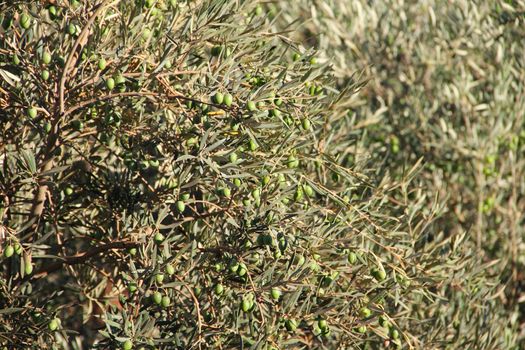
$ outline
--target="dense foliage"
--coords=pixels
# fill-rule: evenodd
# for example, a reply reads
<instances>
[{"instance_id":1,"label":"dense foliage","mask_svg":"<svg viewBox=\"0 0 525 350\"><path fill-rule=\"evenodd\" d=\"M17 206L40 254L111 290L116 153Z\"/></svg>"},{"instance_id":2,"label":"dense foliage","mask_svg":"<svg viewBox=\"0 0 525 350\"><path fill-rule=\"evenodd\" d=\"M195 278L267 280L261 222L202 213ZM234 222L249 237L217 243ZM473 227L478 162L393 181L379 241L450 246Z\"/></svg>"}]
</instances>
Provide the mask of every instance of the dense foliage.
<instances>
[{"instance_id":1,"label":"dense foliage","mask_svg":"<svg viewBox=\"0 0 525 350\"><path fill-rule=\"evenodd\" d=\"M370 81L354 101L352 109L363 125L362 136L367 142L370 156L381 166L377 172L381 177L385 171L394 178L402 178L406 168L420 163L420 171L412 183L421 189L421 200L426 208L433 208L438 201L444 209L436 220L433 234L441 232L446 236L463 232L468 236L461 249L479 254L488 265L488 272L499 285L492 293L497 306L490 311L492 322L508 323L508 330L494 333L494 337L519 340L521 349L525 344L525 320L523 275L525 250L525 186L525 130L525 72L523 59L525 52L525 1L447 1L435 0L415 3L410 1L300 1L292 8L283 7L285 23L300 18L308 18L296 33L296 40L306 41L320 48L333 63L339 79L344 80L350 73L364 70ZM461 283L476 285L480 290L487 287L483 282L462 279ZM456 300L466 306L471 300L459 294ZM515 341L489 348L510 348ZM476 318L486 317L481 313Z\"/></svg>"},{"instance_id":2,"label":"dense foliage","mask_svg":"<svg viewBox=\"0 0 525 350\"><path fill-rule=\"evenodd\" d=\"M520 45L503 32L500 45L510 53L499 58L506 70L492 70L482 76L485 84L454 71L476 73L488 60L449 62L471 48L491 57L491 50L479 50L486 35L500 26L485 4L471 21L486 26L467 40L450 15L437 31L433 12L432 26L420 24L419 37L396 35L416 17L400 13L379 21L381 8L359 1L299 2L294 6L233 0L72 1L12 2L0 5L0 221L0 345L8 348L57 349L117 348L144 349L435 348L507 349L517 344L516 295L519 276L513 276L500 258L521 243L519 202L524 190L515 176L523 176L519 134L501 158L493 158L490 175L481 168L482 184L475 181L487 154L500 154L486 139L506 140L506 130L523 127L518 76ZM422 42L434 49L435 32L457 36L458 44L433 66L410 51ZM432 66L430 83L411 70ZM376 62L375 70L367 73L368 82L353 74ZM311 18L295 32L295 18ZM508 232L515 242L496 241ZM493 240L478 236L493 229ZM504 110L514 117L496 119ZM464 81L472 81L463 98ZM493 198L492 207L485 209L486 199ZM501 307L505 294L511 300ZM519 265L519 254L510 259ZM355 22L346 20L358 12Z\"/></svg>"}]
</instances>

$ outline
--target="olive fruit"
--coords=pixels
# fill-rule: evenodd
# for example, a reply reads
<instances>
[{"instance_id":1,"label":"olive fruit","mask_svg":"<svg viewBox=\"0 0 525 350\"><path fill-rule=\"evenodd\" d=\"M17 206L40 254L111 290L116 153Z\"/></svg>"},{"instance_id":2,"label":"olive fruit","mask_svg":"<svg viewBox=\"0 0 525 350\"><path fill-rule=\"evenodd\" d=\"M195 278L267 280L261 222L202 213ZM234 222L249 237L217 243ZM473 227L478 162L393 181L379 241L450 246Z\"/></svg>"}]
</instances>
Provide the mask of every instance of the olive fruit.
<instances>
[{"instance_id":1,"label":"olive fruit","mask_svg":"<svg viewBox=\"0 0 525 350\"><path fill-rule=\"evenodd\" d=\"M295 52L292 56L292 60L294 61L298 61L300 59L301 55L299 53Z\"/></svg>"},{"instance_id":2,"label":"olive fruit","mask_svg":"<svg viewBox=\"0 0 525 350\"><path fill-rule=\"evenodd\" d=\"M285 321L285 325L286 329L290 332L295 332L297 328L297 322L293 319L289 319Z\"/></svg>"},{"instance_id":3,"label":"olive fruit","mask_svg":"<svg viewBox=\"0 0 525 350\"><path fill-rule=\"evenodd\" d=\"M27 114L30 118L34 119L37 115L37 111L36 108L32 107L27 110Z\"/></svg>"},{"instance_id":4,"label":"olive fruit","mask_svg":"<svg viewBox=\"0 0 525 350\"><path fill-rule=\"evenodd\" d=\"M185 210L185 205L184 201L180 200L176 202L177 210L180 212L178 213L183 213Z\"/></svg>"},{"instance_id":5,"label":"olive fruit","mask_svg":"<svg viewBox=\"0 0 525 350\"><path fill-rule=\"evenodd\" d=\"M357 260L357 256L354 252L350 252L347 257L348 262L353 265L354 264L355 264Z\"/></svg>"},{"instance_id":6,"label":"olive fruit","mask_svg":"<svg viewBox=\"0 0 525 350\"><path fill-rule=\"evenodd\" d=\"M163 296L161 300L161 306L165 308L169 307L171 303L171 301L169 297L167 296Z\"/></svg>"},{"instance_id":7,"label":"olive fruit","mask_svg":"<svg viewBox=\"0 0 525 350\"><path fill-rule=\"evenodd\" d=\"M305 118L303 118L301 124L303 129L305 130L309 130L311 126L311 123L309 119Z\"/></svg>"},{"instance_id":8,"label":"olive fruit","mask_svg":"<svg viewBox=\"0 0 525 350\"><path fill-rule=\"evenodd\" d=\"M20 62L20 61L19 57L15 54L14 53L12 60L12 61L14 65L18 65Z\"/></svg>"},{"instance_id":9,"label":"olive fruit","mask_svg":"<svg viewBox=\"0 0 525 350\"><path fill-rule=\"evenodd\" d=\"M251 151L255 151L256 150L258 146L256 142L252 139L250 139L249 144L249 148Z\"/></svg>"},{"instance_id":10,"label":"olive fruit","mask_svg":"<svg viewBox=\"0 0 525 350\"><path fill-rule=\"evenodd\" d=\"M111 77L106 80L106 87L110 90L112 90L115 86L115 80Z\"/></svg>"},{"instance_id":11,"label":"olive fruit","mask_svg":"<svg viewBox=\"0 0 525 350\"><path fill-rule=\"evenodd\" d=\"M229 159L231 163L236 163L236 162L238 158L237 154L235 152L232 152L231 154L230 152Z\"/></svg>"},{"instance_id":12,"label":"olive fruit","mask_svg":"<svg viewBox=\"0 0 525 350\"><path fill-rule=\"evenodd\" d=\"M130 248L129 250L129 254L133 256L137 254L137 249L135 248Z\"/></svg>"},{"instance_id":13,"label":"olive fruit","mask_svg":"<svg viewBox=\"0 0 525 350\"><path fill-rule=\"evenodd\" d=\"M291 155L290 155L287 160L287 167L290 168L297 168L299 165L299 161L295 156Z\"/></svg>"},{"instance_id":14,"label":"olive fruit","mask_svg":"<svg viewBox=\"0 0 525 350\"><path fill-rule=\"evenodd\" d=\"M391 338L395 340L399 339L399 331L395 329L392 329L390 333Z\"/></svg>"},{"instance_id":15,"label":"olive fruit","mask_svg":"<svg viewBox=\"0 0 525 350\"><path fill-rule=\"evenodd\" d=\"M122 344L121 348L124 350L131 350L133 348L133 344L131 340L127 339L129 340L124 341Z\"/></svg>"},{"instance_id":16,"label":"olive fruit","mask_svg":"<svg viewBox=\"0 0 525 350\"><path fill-rule=\"evenodd\" d=\"M364 307L360 309L359 313L362 318L367 318L371 316L371 310L368 308L366 307Z\"/></svg>"},{"instance_id":17,"label":"olive fruit","mask_svg":"<svg viewBox=\"0 0 525 350\"><path fill-rule=\"evenodd\" d=\"M52 319L48 324L48 328L50 331L54 331L58 329L59 323L58 319L54 318L56 319Z\"/></svg>"},{"instance_id":18,"label":"olive fruit","mask_svg":"<svg viewBox=\"0 0 525 350\"><path fill-rule=\"evenodd\" d=\"M224 197L229 198L231 194L231 190L227 187L225 187L221 189L220 194Z\"/></svg>"},{"instance_id":19,"label":"olive fruit","mask_svg":"<svg viewBox=\"0 0 525 350\"><path fill-rule=\"evenodd\" d=\"M76 33L76 27L73 23L69 23L67 27L67 33L70 35L75 35Z\"/></svg>"},{"instance_id":20,"label":"olive fruit","mask_svg":"<svg viewBox=\"0 0 525 350\"><path fill-rule=\"evenodd\" d=\"M25 261L25 266L24 271L26 275L30 275L33 271L33 265L30 258L26 258Z\"/></svg>"},{"instance_id":21,"label":"olive fruit","mask_svg":"<svg viewBox=\"0 0 525 350\"><path fill-rule=\"evenodd\" d=\"M257 106L256 106L255 102L251 101L248 101L246 105L247 110L251 112L253 112L257 110Z\"/></svg>"},{"instance_id":22,"label":"olive fruit","mask_svg":"<svg viewBox=\"0 0 525 350\"><path fill-rule=\"evenodd\" d=\"M174 265L168 264L165 269L166 273L170 276L174 274L175 272L175 268L172 266Z\"/></svg>"},{"instance_id":23,"label":"olive fruit","mask_svg":"<svg viewBox=\"0 0 525 350\"><path fill-rule=\"evenodd\" d=\"M366 333L367 329L366 326L362 325L364 326L360 326L356 328L356 330L357 332L362 334Z\"/></svg>"},{"instance_id":24,"label":"olive fruit","mask_svg":"<svg viewBox=\"0 0 525 350\"><path fill-rule=\"evenodd\" d=\"M327 330L328 330L328 322L324 319L319 319L317 323L319 329L324 332Z\"/></svg>"},{"instance_id":25,"label":"olive fruit","mask_svg":"<svg viewBox=\"0 0 525 350\"><path fill-rule=\"evenodd\" d=\"M55 6L51 5L50 7L49 5L48 12L51 19L52 19L56 18L57 14L57 10Z\"/></svg>"},{"instance_id":26,"label":"olive fruit","mask_svg":"<svg viewBox=\"0 0 525 350\"><path fill-rule=\"evenodd\" d=\"M271 290L271 295L274 300L277 301L279 300L281 296L281 292L278 288L274 287Z\"/></svg>"},{"instance_id":27,"label":"olive fruit","mask_svg":"<svg viewBox=\"0 0 525 350\"><path fill-rule=\"evenodd\" d=\"M43 70L41 73L41 78L45 81L47 81L49 78L50 74L48 70Z\"/></svg>"},{"instance_id":28,"label":"olive fruit","mask_svg":"<svg viewBox=\"0 0 525 350\"><path fill-rule=\"evenodd\" d=\"M220 92L218 92L213 96L212 101L217 104L222 104L224 101L224 95Z\"/></svg>"},{"instance_id":29,"label":"olive fruit","mask_svg":"<svg viewBox=\"0 0 525 350\"><path fill-rule=\"evenodd\" d=\"M73 194L74 190L70 187L66 187L64 190L65 195L69 196Z\"/></svg>"},{"instance_id":30,"label":"olive fruit","mask_svg":"<svg viewBox=\"0 0 525 350\"><path fill-rule=\"evenodd\" d=\"M160 273L159 273L155 275L155 279L158 284L162 284L162 283L164 279L164 274Z\"/></svg>"},{"instance_id":31,"label":"olive fruit","mask_svg":"<svg viewBox=\"0 0 525 350\"><path fill-rule=\"evenodd\" d=\"M147 8L151 8L153 5L155 1L156 0L144 0L144 6Z\"/></svg>"},{"instance_id":32,"label":"olive fruit","mask_svg":"<svg viewBox=\"0 0 525 350\"><path fill-rule=\"evenodd\" d=\"M216 284L214 288L214 293L219 296L220 295L222 295L224 291L224 288L222 284Z\"/></svg>"},{"instance_id":33,"label":"olive fruit","mask_svg":"<svg viewBox=\"0 0 525 350\"><path fill-rule=\"evenodd\" d=\"M241 302L241 309L246 313L250 311L252 309L253 305L253 301L247 298L243 298Z\"/></svg>"},{"instance_id":34,"label":"olive fruit","mask_svg":"<svg viewBox=\"0 0 525 350\"><path fill-rule=\"evenodd\" d=\"M25 13L21 15L20 20L20 25L23 29L27 29L29 28L31 24L31 20L29 16Z\"/></svg>"},{"instance_id":35,"label":"olive fruit","mask_svg":"<svg viewBox=\"0 0 525 350\"><path fill-rule=\"evenodd\" d=\"M371 275L378 281L384 281L386 278L386 272L382 269L374 268L373 270L372 268Z\"/></svg>"},{"instance_id":36,"label":"olive fruit","mask_svg":"<svg viewBox=\"0 0 525 350\"><path fill-rule=\"evenodd\" d=\"M163 234L159 232L157 232L154 237L154 241L157 243L161 243L163 242L165 238Z\"/></svg>"},{"instance_id":37,"label":"olive fruit","mask_svg":"<svg viewBox=\"0 0 525 350\"><path fill-rule=\"evenodd\" d=\"M152 299L155 304L159 305L161 304L162 296L160 292L156 291L152 294Z\"/></svg>"},{"instance_id":38,"label":"olive fruit","mask_svg":"<svg viewBox=\"0 0 525 350\"><path fill-rule=\"evenodd\" d=\"M233 101L233 96L229 93L227 93L224 97L224 104L228 107L230 107L232 105Z\"/></svg>"},{"instance_id":39,"label":"olive fruit","mask_svg":"<svg viewBox=\"0 0 525 350\"><path fill-rule=\"evenodd\" d=\"M11 245L9 245L5 247L4 252L4 256L7 258L11 257L14 253L14 247Z\"/></svg>"},{"instance_id":40,"label":"olive fruit","mask_svg":"<svg viewBox=\"0 0 525 350\"><path fill-rule=\"evenodd\" d=\"M14 250L15 254L20 255L22 254L23 250L21 244L17 242L17 243L14 244Z\"/></svg>"},{"instance_id":41,"label":"olive fruit","mask_svg":"<svg viewBox=\"0 0 525 350\"><path fill-rule=\"evenodd\" d=\"M44 51L42 55L42 60L43 64L47 64L46 65L50 63L51 62L51 58L52 58L50 53L48 51Z\"/></svg>"},{"instance_id":42,"label":"olive fruit","mask_svg":"<svg viewBox=\"0 0 525 350\"><path fill-rule=\"evenodd\" d=\"M106 68L107 64L106 60L104 58L100 58L98 62L98 66L99 70L104 70Z\"/></svg>"}]
</instances>

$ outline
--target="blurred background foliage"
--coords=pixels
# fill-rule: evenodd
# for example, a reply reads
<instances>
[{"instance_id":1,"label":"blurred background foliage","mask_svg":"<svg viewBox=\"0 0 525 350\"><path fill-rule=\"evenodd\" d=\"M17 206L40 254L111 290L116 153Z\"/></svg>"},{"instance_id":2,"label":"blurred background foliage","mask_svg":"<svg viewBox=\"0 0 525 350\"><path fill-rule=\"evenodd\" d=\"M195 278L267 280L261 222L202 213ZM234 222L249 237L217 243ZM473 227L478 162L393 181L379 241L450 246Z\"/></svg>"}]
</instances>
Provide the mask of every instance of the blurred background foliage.
<instances>
[{"instance_id":1,"label":"blurred background foliage","mask_svg":"<svg viewBox=\"0 0 525 350\"><path fill-rule=\"evenodd\" d=\"M132 349L310 349L519 349L524 343L523 279L524 145L524 2L374 1L352 0L272 2L222 0L58 1L44 2L18 1L1 3L0 54L0 238L3 247L0 268L0 343L4 348L61 349L115 348Z\"/></svg>"},{"instance_id":2,"label":"blurred background foliage","mask_svg":"<svg viewBox=\"0 0 525 350\"><path fill-rule=\"evenodd\" d=\"M494 296L498 306L490 312L492 318L500 312L516 327L523 347L525 316L524 302L525 212L525 128L525 62L525 1L329 1L298 1L296 6L274 8L283 11L282 24L301 19L300 29L294 33L296 40L321 49L326 59L334 63L334 69L342 82L357 71L370 80L353 102L352 111L364 126L360 135L366 144L371 163L377 165L376 174L381 178L386 174L397 179L402 177L407 168L420 163L420 170L412 184L421 190L420 200L424 207L432 208L437 200L444 208L428 233L428 239L465 232L468 237L461 248L478 256L490 266L486 271L499 286Z\"/></svg>"}]
</instances>

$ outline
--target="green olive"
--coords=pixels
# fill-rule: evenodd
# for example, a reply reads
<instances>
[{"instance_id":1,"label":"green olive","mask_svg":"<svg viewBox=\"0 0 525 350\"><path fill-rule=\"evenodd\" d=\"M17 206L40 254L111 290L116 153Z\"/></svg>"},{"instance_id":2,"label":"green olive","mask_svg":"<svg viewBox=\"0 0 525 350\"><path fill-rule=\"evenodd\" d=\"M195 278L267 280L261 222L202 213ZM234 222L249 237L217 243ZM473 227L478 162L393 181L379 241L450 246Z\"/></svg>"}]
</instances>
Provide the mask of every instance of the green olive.
<instances>
[{"instance_id":1,"label":"green olive","mask_svg":"<svg viewBox=\"0 0 525 350\"><path fill-rule=\"evenodd\" d=\"M155 279L158 284L162 284L164 280L164 275L165 274L159 273L155 275Z\"/></svg>"},{"instance_id":2,"label":"green olive","mask_svg":"<svg viewBox=\"0 0 525 350\"><path fill-rule=\"evenodd\" d=\"M109 90L113 90L115 86L115 80L111 77L106 80L106 86Z\"/></svg>"},{"instance_id":3,"label":"green olive","mask_svg":"<svg viewBox=\"0 0 525 350\"><path fill-rule=\"evenodd\" d=\"M170 276L174 274L175 272L175 268L172 266L174 265L168 264L165 269L166 273Z\"/></svg>"},{"instance_id":4,"label":"green olive","mask_svg":"<svg viewBox=\"0 0 525 350\"><path fill-rule=\"evenodd\" d=\"M157 243L159 243L163 242L165 238L163 234L159 232L157 232L154 237L154 241Z\"/></svg>"},{"instance_id":5,"label":"green olive","mask_svg":"<svg viewBox=\"0 0 525 350\"><path fill-rule=\"evenodd\" d=\"M14 245L14 250L15 254L20 255L22 254L23 250L23 249L20 243L16 242Z\"/></svg>"},{"instance_id":6,"label":"green olive","mask_svg":"<svg viewBox=\"0 0 525 350\"><path fill-rule=\"evenodd\" d=\"M156 291L155 291L152 296L152 299L155 304L160 305L162 300L162 294L160 292Z\"/></svg>"},{"instance_id":7,"label":"green olive","mask_svg":"<svg viewBox=\"0 0 525 350\"><path fill-rule=\"evenodd\" d=\"M328 322L324 319L319 319L317 323L318 327L321 331L326 331L328 328Z\"/></svg>"},{"instance_id":8,"label":"green olive","mask_svg":"<svg viewBox=\"0 0 525 350\"><path fill-rule=\"evenodd\" d=\"M43 70L41 73L41 78L45 81L47 81L49 79L50 73L48 70Z\"/></svg>"},{"instance_id":9,"label":"green olive","mask_svg":"<svg viewBox=\"0 0 525 350\"><path fill-rule=\"evenodd\" d=\"M221 92L217 92L212 98L212 101L217 104L222 104L224 101L224 96Z\"/></svg>"},{"instance_id":10,"label":"green olive","mask_svg":"<svg viewBox=\"0 0 525 350\"><path fill-rule=\"evenodd\" d=\"M33 119L37 116L37 112L36 108L32 107L27 110L27 115L32 119Z\"/></svg>"},{"instance_id":11,"label":"green olive","mask_svg":"<svg viewBox=\"0 0 525 350\"><path fill-rule=\"evenodd\" d=\"M69 35L75 35L76 33L76 27L73 23L69 23L67 27L67 31Z\"/></svg>"},{"instance_id":12,"label":"green olive","mask_svg":"<svg viewBox=\"0 0 525 350\"><path fill-rule=\"evenodd\" d=\"M167 296L163 296L161 300L161 306L165 308L169 307L171 303L171 301L169 297Z\"/></svg>"},{"instance_id":13,"label":"green olive","mask_svg":"<svg viewBox=\"0 0 525 350\"><path fill-rule=\"evenodd\" d=\"M359 313L362 318L366 318L370 317L372 312L371 311L369 308L365 307L364 307L359 310Z\"/></svg>"},{"instance_id":14,"label":"green olive","mask_svg":"<svg viewBox=\"0 0 525 350\"><path fill-rule=\"evenodd\" d=\"M279 300L281 296L281 292L279 288L273 287L271 290L271 295L274 300L277 301Z\"/></svg>"},{"instance_id":15,"label":"green olive","mask_svg":"<svg viewBox=\"0 0 525 350\"><path fill-rule=\"evenodd\" d=\"M177 210L180 212L178 213L183 213L185 210L185 205L184 201L180 200L176 202Z\"/></svg>"},{"instance_id":16,"label":"green olive","mask_svg":"<svg viewBox=\"0 0 525 350\"><path fill-rule=\"evenodd\" d=\"M14 253L14 247L11 245L9 245L5 247L4 252L4 256L7 258L11 257Z\"/></svg>"},{"instance_id":17,"label":"green olive","mask_svg":"<svg viewBox=\"0 0 525 350\"><path fill-rule=\"evenodd\" d=\"M233 101L233 96L229 93L227 93L224 97L224 104L228 107L230 107L232 105Z\"/></svg>"},{"instance_id":18,"label":"green olive","mask_svg":"<svg viewBox=\"0 0 525 350\"><path fill-rule=\"evenodd\" d=\"M104 58L100 58L98 62L98 66L99 70L104 70L106 68L107 64L106 60Z\"/></svg>"},{"instance_id":19,"label":"green olive","mask_svg":"<svg viewBox=\"0 0 525 350\"><path fill-rule=\"evenodd\" d=\"M372 268L371 275L378 281L384 281L386 278L386 272L382 269L374 268L373 270Z\"/></svg>"},{"instance_id":20,"label":"green olive","mask_svg":"<svg viewBox=\"0 0 525 350\"><path fill-rule=\"evenodd\" d=\"M214 293L217 295L222 295L224 291L224 288L222 284L216 284L214 288Z\"/></svg>"},{"instance_id":21,"label":"green olive","mask_svg":"<svg viewBox=\"0 0 525 350\"><path fill-rule=\"evenodd\" d=\"M31 18L25 13L21 15L20 20L20 25L23 29L27 29L30 27L31 23Z\"/></svg>"},{"instance_id":22,"label":"green olive","mask_svg":"<svg viewBox=\"0 0 525 350\"><path fill-rule=\"evenodd\" d=\"M253 112L257 110L257 106L256 106L255 102L251 101L248 101L246 105L247 110L251 112Z\"/></svg>"},{"instance_id":23,"label":"green olive","mask_svg":"<svg viewBox=\"0 0 525 350\"><path fill-rule=\"evenodd\" d=\"M123 345L121 346L123 350L131 350L133 348L133 344L132 341L128 339L129 340L127 340L121 344Z\"/></svg>"},{"instance_id":24,"label":"green olive","mask_svg":"<svg viewBox=\"0 0 525 350\"><path fill-rule=\"evenodd\" d=\"M348 262L353 265L354 264L355 264L357 260L357 256L354 252L350 252L347 257Z\"/></svg>"},{"instance_id":25,"label":"green olive","mask_svg":"<svg viewBox=\"0 0 525 350\"><path fill-rule=\"evenodd\" d=\"M42 55L42 60L43 64L47 64L46 65L50 63L52 58L50 53L48 51L44 51Z\"/></svg>"},{"instance_id":26,"label":"green olive","mask_svg":"<svg viewBox=\"0 0 525 350\"><path fill-rule=\"evenodd\" d=\"M235 152L231 152L233 153L230 153L229 157L229 161L232 163L236 163L236 162L238 159L238 157L236 153Z\"/></svg>"},{"instance_id":27,"label":"green olive","mask_svg":"<svg viewBox=\"0 0 525 350\"><path fill-rule=\"evenodd\" d=\"M245 298L243 298L241 303L241 307L243 311L243 312L247 313L248 312L252 309L253 305L253 301Z\"/></svg>"},{"instance_id":28,"label":"green olive","mask_svg":"<svg viewBox=\"0 0 525 350\"><path fill-rule=\"evenodd\" d=\"M59 323L58 319L54 318L56 319L52 319L48 324L48 328L50 331L54 331L58 329Z\"/></svg>"}]
</instances>

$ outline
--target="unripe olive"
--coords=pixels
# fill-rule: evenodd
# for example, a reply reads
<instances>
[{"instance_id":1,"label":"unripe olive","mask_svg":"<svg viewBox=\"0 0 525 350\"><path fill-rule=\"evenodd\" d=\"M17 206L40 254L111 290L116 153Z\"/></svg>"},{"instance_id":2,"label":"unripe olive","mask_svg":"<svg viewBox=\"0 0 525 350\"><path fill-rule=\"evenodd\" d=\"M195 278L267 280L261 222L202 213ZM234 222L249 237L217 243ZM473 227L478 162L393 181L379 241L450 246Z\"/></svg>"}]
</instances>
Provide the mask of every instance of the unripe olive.
<instances>
[{"instance_id":1,"label":"unripe olive","mask_svg":"<svg viewBox=\"0 0 525 350\"><path fill-rule=\"evenodd\" d=\"M184 201L180 200L178 201L177 201L176 205L177 207L177 211L178 209L179 213L183 213L185 210L185 205Z\"/></svg>"},{"instance_id":2,"label":"unripe olive","mask_svg":"<svg viewBox=\"0 0 525 350\"><path fill-rule=\"evenodd\" d=\"M212 101L217 104L222 104L224 101L224 95L220 92L218 92L213 96Z\"/></svg>"},{"instance_id":3,"label":"unripe olive","mask_svg":"<svg viewBox=\"0 0 525 350\"><path fill-rule=\"evenodd\" d=\"M7 258L11 257L14 253L14 247L11 245L9 245L5 247L4 252L4 256Z\"/></svg>"},{"instance_id":4,"label":"unripe olive","mask_svg":"<svg viewBox=\"0 0 525 350\"><path fill-rule=\"evenodd\" d=\"M127 340L121 344L123 345L121 346L123 350L131 350L133 347L133 342L132 344L131 340Z\"/></svg>"},{"instance_id":5,"label":"unripe olive","mask_svg":"<svg viewBox=\"0 0 525 350\"><path fill-rule=\"evenodd\" d=\"M160 292L156 291L155 291L152 296L152 299L155 304L160 305L162 300L162 294Z\"/></svg>"},{"instance_id":6,"label":"unripe olive","mask_svg":"<svg viewBox=\"0 0 525 350\"><path fill-rule=\"evenodd\" d=\"M227 93L224 97L224 104L228 107L230 107L232 105L233 101L233 96L229 93Z\"/></svg>"},{"instance_id":7,"label":"unripe olive","mask_svg":"<svg viewBox=\"0 0 525 350\"><path fill-rule=\"evenodd\" d=\"M31 18L25 13L21 15L20 20L20 25L23 29L27 29L30 27L31 23Z\"/></svg>"},{"instance_id":8,"label":"unripe olive","mask_svg":"<svg viewBox=\"0 0 525 350\"><path fill-rule=\"evenodd\" d=\"M217 284L216 286L215 284L214 291L216 295L222 295L224 291L224 288L222 284Z\"/></svg>"},{"instance_id":9,"label":"unripe olive","mask_svg":"<svg viewBox=\"0 0 525 350\"><path fill-rule=\"evenodd\" d=\"M98 62L98 66L99 70L104 70L106 68L107 64L106 60L104 58L100 58Z\"/></svg>"},{"instance_id":10,"label":"unripe olive","mask_svg":"<svg viewBox=\"0 0 525 350\"><path fill-rule=\"evenodd\" d=\"M159 232L157 232L154 237L154 241L157 243L159 243L163 242L165 238L164 235Z\"/></svg>"},{"instance_id":11,"label":"unripe olive","mask_svg":"<svg viewBox=\"0 0 525 350\"><path fill-rule=\"evenodd\" d=\"M42 60L43 64L47 64L46 65L50 63L51 62L51 58L52 58L50 53L48 51L44 51L42 55Z\"/></svg>"},{"instance_id":12,"label":"unripe olive","mask_svg":"<svg viewBox=\"0 0 525 350\"><path fill-rule=\"evenodd\" d=\"M174 274L175 272L175 267L174 269L173 265L169 264L166 267L166 273L170 276Z\"/></svg>"},{"instance_id":13,"label":"unripe olive","mask_svg":"<svg viewBox=\"0 0 525 350\"><path fill-rule=\"evenodd\" d=\"M37 116L37 112L36 108L32 107L27 110L27 115L32 119L33 119Z\"/></svg>"},{"instance_id":14,"label":"unripe olive","mask_svg":"<svg viewBox=\"0 0 525 350\"><path fill-rule=\"evenodd\" d=\"M45 81L47 81L49 79L50 73L48 70L43 70L41 73L41 78Z\"/></svg>"},{"instance_id":15,"label":"unripe olive","mask_svg":"<svg viewBox=\"0 0 525 350\"><path fill-rule=\"evenodd\" d=\"M110 90L112 90L115 86L115 80L111 77L106 80L106 87Z\"/></svg>"},{"instance_id":16,"label":"unripe olive","mask_svg":"<svg viewBox=\"0 0 525 350\"><path fill-rule=\"evenodd\" d=\"M253 112L257 110L257 108L255 102L251 101L248 101L246 105L246 107L248 111Z\"/></svg>"},{"instance_id":17,"label":"unripe olive","mask_svg":"<svg viewBox=\"0 0 525 350\"><path fill-rule=\"evenodd\" d=\"M271 290L271 295L274 300L277 301L279 300L281 296L281 292L278 288L274 287Z\"/></svg>"},{"instance_id":18,"label":"unripe olive","mask_svg":"<svg viewBox=\"0 0 525 350\"><path fill-rule=\"evenodd\" d=\"M161 306L165 308L169 307L171 303L171 301L169 297L167 296L163 296L161 300Z\"/></svg>"},{"instance_id":19,"label":"unripe olive","mask_svg":"<svg viewBox=\"0 0 525 350\"><path fill-rule=\"evenodd\" d=\"M50 331L54 331L58 329L59 323L58 319L54 318L56 319L52 319L48 324L48 328Z\"/></svg>"}]
</instances>

